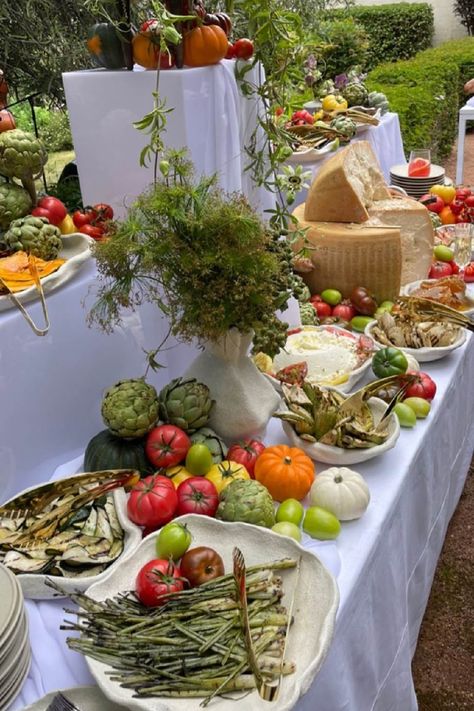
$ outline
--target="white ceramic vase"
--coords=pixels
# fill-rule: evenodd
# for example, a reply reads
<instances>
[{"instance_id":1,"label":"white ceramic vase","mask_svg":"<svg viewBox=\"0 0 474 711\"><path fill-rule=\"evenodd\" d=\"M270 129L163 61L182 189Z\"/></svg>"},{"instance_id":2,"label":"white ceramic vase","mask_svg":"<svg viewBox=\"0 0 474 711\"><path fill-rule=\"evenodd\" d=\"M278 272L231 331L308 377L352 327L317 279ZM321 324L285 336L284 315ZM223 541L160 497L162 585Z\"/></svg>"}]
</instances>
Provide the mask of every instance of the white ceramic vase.
<instances>
[{"instance_id":1,"label":"white ceramic vase","mask_svg":"<svg viewBox=\"0 0 474 711\"><path fill-rule=\"evenodd\" d=\"M279 406L280 398L272 386L259 371L249 356L249 350L252 338L252 333L242 334L236 329L230 329L225 336L216 341L205 344L203 352L195 359L186 372L185 377L193 377L207 385L215 402L211 412L209 424L223 439L229 443L248 437L263 434L270 418Z\"/></svg>"}]
</instances>

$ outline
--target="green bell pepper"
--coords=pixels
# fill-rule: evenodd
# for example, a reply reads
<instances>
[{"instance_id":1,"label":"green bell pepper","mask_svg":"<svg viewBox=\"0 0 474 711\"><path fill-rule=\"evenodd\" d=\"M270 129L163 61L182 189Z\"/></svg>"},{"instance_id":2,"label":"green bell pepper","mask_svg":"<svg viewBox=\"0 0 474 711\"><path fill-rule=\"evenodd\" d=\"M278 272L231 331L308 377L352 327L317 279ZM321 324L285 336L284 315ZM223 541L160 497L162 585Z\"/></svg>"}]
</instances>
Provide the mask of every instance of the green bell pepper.
<instances>
[{"instance_id":1,"label":"green bell pepper","mask_svg":"<svg viewBox=\"0 0 474 711\"><path fill-rule=\"evenodd\" d=\"M382 378L405 373L408 368L408 361L404 353L399 349L392 347L386 347L376 352L372 359L372 369L374 373L378 378Z\"/></svg>"}]
</instances>

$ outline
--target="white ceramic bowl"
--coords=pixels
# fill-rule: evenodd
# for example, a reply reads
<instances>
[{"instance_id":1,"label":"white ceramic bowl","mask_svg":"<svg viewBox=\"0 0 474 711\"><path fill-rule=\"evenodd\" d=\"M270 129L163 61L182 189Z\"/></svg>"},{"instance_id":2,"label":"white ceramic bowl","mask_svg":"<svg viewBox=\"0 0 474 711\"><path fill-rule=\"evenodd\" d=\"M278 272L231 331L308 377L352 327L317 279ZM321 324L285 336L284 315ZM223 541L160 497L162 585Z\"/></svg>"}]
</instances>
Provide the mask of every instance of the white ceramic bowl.
<instances>
[{"instance_id":1,"label":"white ceramic bowl","mask_svg":"<svg viewBox=\"0 0 474 711\"><path fill-rule=\"evenodd\" d=\"M459 337L454 343L449 346L413 348L406 347L394 346L405 353L413 356L419 362L428 362L438 360L448 355L453 351L463 345L466 339L466 331L461 328ZM373 334L373 329L376 324L376 320L367 325L365 332L368 335L373 339L378 348L384 348L388 346L379 342Z\"/></svg>"},{"instance_id":2,"label":"white ceramic bowl","mask_svg":"<svg viewBox=\"0 0 474 711\"><path fill-rule=\"evenodd\" d=\"M400 291L400 295L405 296L409 296L416 290L420 288L421 284L427 282L431 284L436 284L437 279L423 279L404 285ZM466 283L466 296L468 300L472 303L471 307L463 310L459 310L459 313L468 316L474 314L474 283Z\"/></svg>"},{"instance_id":3,"label":"white ceramic bowl","mask_svg":"<svg viewBox=\"0 0 474 711\"><path fill-rule=\"evenodd\" d=\"M330 445L308 442L300 438L289 422L282 420L282 426L292 445L300 448L311 458L319 462L340 466L347 466L369 460L384 453L394 447L400 434L400 425L396 415L392 412L388 418L388 429L389 435L384 443L370 448L358 449L346 449ZM368 402L373 414L375 423L379 422L388 406L384 401L378 398L372 397Z\"/></svg>"},{"instance_id":4,"label":"white ceramic bowl","mask_svg":"<svg viewBox=\"0 0 474 711\"><path fill-rule=\"evenodd\" d=\"M286 557L301 558L301 567L296 589L293 611L295 621L290 630L285 658L296 662L296 672L283 678L278 698L270 706L275 711L291 711L299 697L307 691L320 668L330 646L334 630L334 622L339 600L337 585L333 577L314 554L306 550L292 539L277 534L267 529L244 523L229 523L198 515L186 515L174 520L186 524L193 537L192 546L209 546L215 548L223 558L226 572L232 572L232 549L237 545L243 553L247 566ZM87 593L92 599L103 600L134 588L135 578L141 567L156 556L155 546L158 533L152 533L146 537L138 547L100 581L91 586ZM199 708L200 699L133 698L133 690L123 688L111 680L106 671L111 668L86 656L90 671L106 696L117 703L143 711L188 711ZM270 705L253 690L240 705L235 699L216 697L208 707L216 711L233 711L238 707L250 711L268 711ZM294 588L295 570L283 571L285 594L282 604L289 605Z\"/></svg>"},{"instance_id":5,"label":"white ceramic bowl","mask_svg":"<svg viewBox=\"0 0 474 711\"><path fill-rule=\"evenodd\" d=\"M101 579L111 570L117 567L124 556L133 552L142 539L142 530L129 520L126 512L127 504L127 497L123 488L113 490L113 496L118 518L124 533L124 547L121 555L102 572L98 575L85 577L74 577L70 578L45 574L16 574L17 579L21 586L25 598L34 599L50 599L58 597L58 592L45 585L45 580L49 578L59 584L64 589L65 594L78 590L85 590L93 583ZM36 489L40 489L42 485L27 488L13 497L10 501L25 493Z\"/></svg>"},{"instance_id":6,"label":"white ceramic bowl","mask_svg":"<svg viewBox=\"0 0 474 711\"><path fill-rule=\"evenodd\" d=\"M347 374L347 380L344 382L335 382L334 385L339 390L344 393L350 392L358 381L362 378L371 364L372 354L369 354L364 362L356 368ZM300 326L305 331L323 331L325 330L339 333L346 338L353 340L358 340L362 334L358 333L356 334L336 325L323 325L321 326ZM297 363L305 360L305 354L289 354L285 356L286 364ZM281 382L271 375L267 373L262 373L280 394L281 392ZM324 382L314 382L318 385L331 387L333 385L329 379ZM377 348L374 342L374 353ZM309 370L308 377L312 371Z\"/></svg>"}]
</instances>

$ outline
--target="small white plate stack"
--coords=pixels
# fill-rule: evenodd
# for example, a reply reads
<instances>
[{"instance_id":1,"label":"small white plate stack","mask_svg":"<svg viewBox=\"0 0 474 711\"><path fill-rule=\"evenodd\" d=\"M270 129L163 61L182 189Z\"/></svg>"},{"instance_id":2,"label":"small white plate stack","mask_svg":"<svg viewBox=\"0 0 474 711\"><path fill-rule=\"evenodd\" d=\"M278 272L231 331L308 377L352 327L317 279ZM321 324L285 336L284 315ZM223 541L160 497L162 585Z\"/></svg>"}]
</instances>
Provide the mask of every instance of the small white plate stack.
<instances>
[{"instance_id":1,"label":"small white plate stack","mask_svg":"<svg viewBox=\"0 0 474 711\"><path fill-rule=\"evenodd\" d=\"M403 164L394 166L390 170L390 184L396 186L403 188L409 196L418 199L429 192L430 187L436 184L445 184L445 171L443 167L437 165L431 164L429 176L423 177L416 177L408 176L408 164Z\"/></svg>"},{"instance_id":2,"label":"small white plate stack","mask_svg":"<svg viewBox=\"0 0 474 711\"><path fill-rule=\"evenodd\" d=\"M0 711L7 709L19 692L28 673L31 659L31 652L28 631L28 624L26 615L22 590L15 576L4 566L0 564Z\"/></svg>"}]
</instances>

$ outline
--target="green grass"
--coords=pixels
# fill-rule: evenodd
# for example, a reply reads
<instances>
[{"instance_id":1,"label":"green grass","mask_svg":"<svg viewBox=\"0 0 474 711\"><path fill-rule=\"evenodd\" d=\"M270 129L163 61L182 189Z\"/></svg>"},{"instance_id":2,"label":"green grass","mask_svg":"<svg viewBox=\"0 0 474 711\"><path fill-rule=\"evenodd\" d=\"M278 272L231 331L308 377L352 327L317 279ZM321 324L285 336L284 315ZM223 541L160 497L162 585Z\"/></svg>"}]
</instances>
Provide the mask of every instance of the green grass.
<instances>
[{"instance_id":1,"label":"green grass","mask_svg":"<svg viewBox=\"0 0 474 711\"><path fill-rule=\"evenodd\" d=\"M59 177L65 165L75 158L75 154L73 150L61 151L49 154L45 169L46 178L48 186L57 183ZM36 181L36 186L38 191L43 191L44 189L42 178L41 178Z\"/></svg>"}]
</instances>

